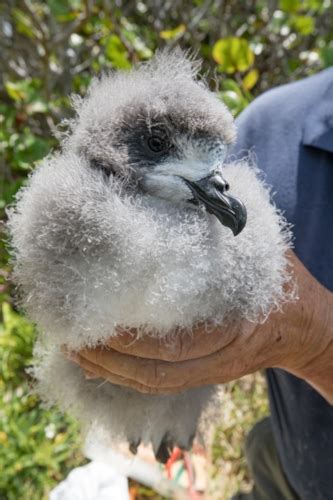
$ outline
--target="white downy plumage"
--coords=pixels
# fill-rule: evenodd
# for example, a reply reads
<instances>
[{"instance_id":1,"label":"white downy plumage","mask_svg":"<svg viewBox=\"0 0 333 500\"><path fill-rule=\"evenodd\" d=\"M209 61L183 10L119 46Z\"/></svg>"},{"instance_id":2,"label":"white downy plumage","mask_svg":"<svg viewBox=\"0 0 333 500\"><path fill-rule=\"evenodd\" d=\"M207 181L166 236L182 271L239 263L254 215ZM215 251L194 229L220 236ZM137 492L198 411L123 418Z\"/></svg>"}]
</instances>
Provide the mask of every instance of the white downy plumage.
<instances>
[{"instance_id":1,"label":"white downy plumage","mask_svg":"<svg viewBox=\"0 0 333 500\"><path fill-rule=\"evenodd\" d=\"M144 395L100 380L86 380L80 368L65 358L59 349L64 343L72 350L99 344L116 333L116 326L141 327L142 332L173 342L169 334L179 327L190 330L195 323L220 324L233 317L261 321L288 298L283 285L290 279L285 252L290 245L290 232L282 216L271 203L268 189L260 179L255 167L245 162L225 164L227 147L234 139L233 119L225 107L197 76L197 65L179 51L160 53L149 63L128 72L107 75L93 83L85 99L75 99L77 116L71 125L71 132L63 141L61 152L46 159L31 176L28 185L18 193L16 206L9 213L9 227L15 267L14 278L19 286L21 301L27 313L39 325L40 337L36 350L39 360L34 369L40 393L46 402L59 403L62 409L71 411L86 427L93 425L105 430L113 441L128 440L134 450L140 441L151 442L160 459L165 459L165 448L174 445L189 448L199 422L217 392L217 387L211 386L165 396ZM183 178L194 182L221 171L230 186L230 193L243 201L248 213L246 227L236 236L200 203L193 203L193 194Z\"/></svg>"}]
</instances>

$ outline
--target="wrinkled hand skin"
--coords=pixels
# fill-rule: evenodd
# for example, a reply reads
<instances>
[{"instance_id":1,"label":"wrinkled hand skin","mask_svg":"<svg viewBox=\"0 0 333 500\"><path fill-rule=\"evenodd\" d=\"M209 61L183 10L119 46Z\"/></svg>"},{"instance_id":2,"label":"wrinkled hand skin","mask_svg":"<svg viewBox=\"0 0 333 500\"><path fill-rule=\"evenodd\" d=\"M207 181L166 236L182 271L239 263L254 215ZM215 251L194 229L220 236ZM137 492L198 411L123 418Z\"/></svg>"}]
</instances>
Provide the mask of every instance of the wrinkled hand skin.
<instances>
[{"instance_id":1,"label":"wrinkled hand skin","mask_svg":"<svg viewBox=\"0 0 333 500\"><path fill-rule=\"evenodd\" d=\"M84 349L77 353L67 353L68 358L80 365L85 372L87 378L103 378L115 384L131 387L143 393L158 394L176 393L195 387L210 384L222 384L264 368L273 367L281 368L305 380L311 385L329 402L333 405L333 294L318 283L297 258L294 253L290 252L290 260L298 287L299 300L285 304L282 311L272 313L264 324L255 324L245 321L240 322L234 321L227 326L216 327L208 333L203 326L198 326L193 329L193 335L177 335L171 344L148 337L137 338L137 331L121 332L118 337L109 339L106 345L90 349Z\"/></svg>"}]
</instances>

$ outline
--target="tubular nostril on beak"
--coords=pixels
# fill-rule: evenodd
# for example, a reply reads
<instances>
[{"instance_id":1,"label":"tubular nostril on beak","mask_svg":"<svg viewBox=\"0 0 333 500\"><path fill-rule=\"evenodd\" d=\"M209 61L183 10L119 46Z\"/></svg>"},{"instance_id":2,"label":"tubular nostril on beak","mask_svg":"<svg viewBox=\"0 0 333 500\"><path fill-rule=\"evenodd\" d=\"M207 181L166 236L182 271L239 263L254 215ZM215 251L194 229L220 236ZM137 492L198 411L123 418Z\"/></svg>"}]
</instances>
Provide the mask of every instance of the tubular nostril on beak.
<instances>
[{"instance_id":1,"label":"tubular nostril on beak","mask_svg":"<svg viewBox=\"0 0 333 500\"><path fill-rule=\"evenodd\" d=\"M227 181L220 175L215 175L211 177L210 182L213 186L223 192L226 191L228 191L230 186L229 185Z\"/></svg>"}]
</instances>

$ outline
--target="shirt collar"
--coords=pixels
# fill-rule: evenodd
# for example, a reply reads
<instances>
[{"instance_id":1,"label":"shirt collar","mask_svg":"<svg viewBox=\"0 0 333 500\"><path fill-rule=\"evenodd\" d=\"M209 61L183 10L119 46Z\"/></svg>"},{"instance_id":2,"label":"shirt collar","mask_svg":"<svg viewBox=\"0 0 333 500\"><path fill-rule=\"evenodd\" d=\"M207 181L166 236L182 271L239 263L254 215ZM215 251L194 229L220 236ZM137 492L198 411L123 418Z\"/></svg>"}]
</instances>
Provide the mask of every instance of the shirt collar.
<instances>
[{"instance_id":1,"label":"shirt collar","mask_svg":"<svg viewBox=\"0 0 333 500\"><path fill-rule=\"evenodd\" d=\"M307 146L310 146L333 153L333 77L332 79L319 101L311 108L304 125L302 143Z\"/></svg>"}]
</instances>

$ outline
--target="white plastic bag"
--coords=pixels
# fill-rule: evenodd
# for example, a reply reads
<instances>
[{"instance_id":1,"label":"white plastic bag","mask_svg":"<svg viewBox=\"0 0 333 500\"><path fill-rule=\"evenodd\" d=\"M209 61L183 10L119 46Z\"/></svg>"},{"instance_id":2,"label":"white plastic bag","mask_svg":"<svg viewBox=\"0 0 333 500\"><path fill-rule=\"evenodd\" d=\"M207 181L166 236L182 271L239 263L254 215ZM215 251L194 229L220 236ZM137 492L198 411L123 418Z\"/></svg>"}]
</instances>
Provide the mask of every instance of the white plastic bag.
<instances>
[{"instance_id":1,"label":"white plastic bag","mask_svg":"<svg viewBox=\"0 0 333 500\"><path fill-rule=\"evenodd\" d=\"M111 465L96 461L94 461L84 466L78 467L72 470L66 479L57 485L50 493L49 500L129 500L128 485L127 478L114 469Z\"/></svg>"}]
</instances>

